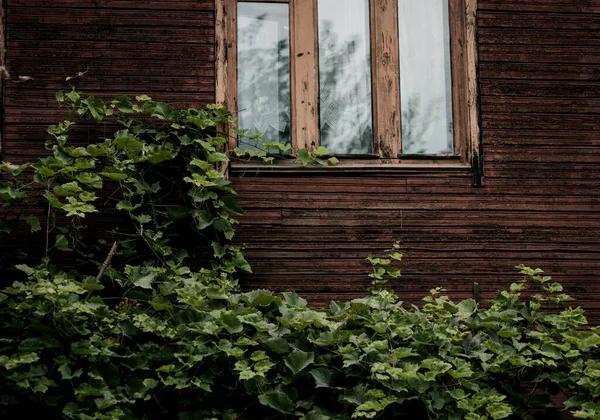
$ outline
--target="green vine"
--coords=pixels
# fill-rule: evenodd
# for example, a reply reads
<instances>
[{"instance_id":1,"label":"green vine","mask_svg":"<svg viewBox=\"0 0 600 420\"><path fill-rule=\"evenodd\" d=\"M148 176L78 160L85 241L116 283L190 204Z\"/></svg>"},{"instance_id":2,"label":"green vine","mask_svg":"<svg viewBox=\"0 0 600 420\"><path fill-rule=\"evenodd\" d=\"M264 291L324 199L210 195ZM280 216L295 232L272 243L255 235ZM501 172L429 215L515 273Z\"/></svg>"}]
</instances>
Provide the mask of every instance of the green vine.
<instances>
[{"instance_id":1,"label":"green vine","mask_svg":"<svg viewBox=\"0 0 600 420\"><path fill-rule=\"evenodd\" d=\"M317 147L313 146L307 149L303 148L298 149L294 155L292 152L292 148L290 144L280 142L266 139L262 137L263 133L250 133L244 129L235 129L235 133L239 136L239 143L241 147L236 147L231 152L232 159L246 161L259 160L266 163L273 163L276 159L281 160L291 160L306 166L312 163L324 166L336 166L340 161L335 157L330 155L328 149L322 146Z\"/></svg>"},{"instance_id":2,"label":"green vine","mask_svg":"<svg viewBox=\"0 0 600 420\"><path fill-rule=\"evenodd\" d=\"M600 418L600 372L598 328L589 328L582 309L564 307L569 298L542 270L518 266L523 277L481 308L472 298L455 303L435 288L421 308L405 308L388 283L399 279L400 245L395 244L381 255L370 256L372 288L366 297L341 304L333 301L327 310L312 308L293 291L277 295L265 290L238 291L239 272L251 270L240 249L233 241L237 215L242 212L222 168L229 161L221 128L235 122L231 114L212 105L204 109L177 109L143 95L133 99L122 96L108 103L72 89L56 95L68 116L64 121L49 127L48 155L31 164L1 163L0 200L2 242L17 245L24 225L30 232L29 241L43 240L42 253L29 248L29 261L38 258L37 264L14 261L10 252L1 257L0 276L7 286L0 291L0 414L3 418L132 419L298 419L311 420L364 418L467 419L537 418L561 415L559 402L566 399L566 410L578 418ZM80 141L81 129L95 122L116 128L111 136L88 144ZM274 154L292 155L288 146L268 143L263 153L249 148L235 153L270 161ZM301 163L336 164L319 148L295 155Z\"/></svg>"}]
</instances>

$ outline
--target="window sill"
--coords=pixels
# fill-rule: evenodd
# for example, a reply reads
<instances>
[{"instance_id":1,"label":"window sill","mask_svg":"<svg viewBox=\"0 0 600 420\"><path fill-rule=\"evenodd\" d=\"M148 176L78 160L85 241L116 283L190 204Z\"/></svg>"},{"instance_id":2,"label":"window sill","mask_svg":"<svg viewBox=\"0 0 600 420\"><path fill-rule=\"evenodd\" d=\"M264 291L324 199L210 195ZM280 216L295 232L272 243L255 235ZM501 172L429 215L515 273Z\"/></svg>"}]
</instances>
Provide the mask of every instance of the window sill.
<instances>
[{"instance_id":1,"label":"window sill","mask_svg":"<svg viewBox=\"0 0 600 420\"><path fill-rule=\"evenodd\" d=\"M302 174L324 173L331 174L363 174L368 173L372 174L391 173L467 173L471 172L471 165L461 162L458 157L442 159L413 159L370 161L341 159L339 164L332 166L322 166L314 163L304 166L295 162L277 161L273 163L253 162L230 162L230 174L234 176L255 175Z\"/></svg>"}]
</instances>

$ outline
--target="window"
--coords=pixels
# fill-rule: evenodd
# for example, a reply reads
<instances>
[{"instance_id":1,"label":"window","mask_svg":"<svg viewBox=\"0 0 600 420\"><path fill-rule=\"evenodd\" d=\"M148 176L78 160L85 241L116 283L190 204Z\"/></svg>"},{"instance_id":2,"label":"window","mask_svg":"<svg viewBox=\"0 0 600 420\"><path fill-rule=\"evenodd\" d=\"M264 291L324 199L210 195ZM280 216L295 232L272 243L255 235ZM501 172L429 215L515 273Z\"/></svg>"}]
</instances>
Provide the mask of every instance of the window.
<instances>
[{"instance_id":1,"label":"window","mask_svg":"<svg viewBox=\"0 0 600 420\"><path fill-rule=\"evenodd\" d=\"M348 165L364 163L403 167L471 167L479 157L479 138L476 73L475 24L476 0L285 0L255 1L217 0L217 101L233 112L238 112L239 126L266 133L267 137L290 143L296 149L322 145ZM234 137L231 146L236 146Z\"/></svg>"}]
</instances>

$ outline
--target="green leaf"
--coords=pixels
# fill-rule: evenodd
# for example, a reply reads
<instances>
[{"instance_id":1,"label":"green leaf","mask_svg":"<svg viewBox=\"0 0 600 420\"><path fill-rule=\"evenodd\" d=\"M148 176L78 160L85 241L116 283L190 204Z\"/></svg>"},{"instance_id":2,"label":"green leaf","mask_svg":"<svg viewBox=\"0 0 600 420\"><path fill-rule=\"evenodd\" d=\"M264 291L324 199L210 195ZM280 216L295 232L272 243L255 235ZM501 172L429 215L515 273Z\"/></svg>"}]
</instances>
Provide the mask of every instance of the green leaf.
<instances>
[{"instance_id":1,"label":"green leaf","mask_svg":"<svg viewBox=\"0 0 600 420\"><path fill-rule=\"evenodd\" d=\"M119 327L123 335L129 336L133 336L137 331L137 329L131 320L127 319L129 320L125 320L120 323L119 322Z\"/></svg>"},{"instance_id":2,"label":"green leaf","mask_svg":"<svg viewBox=\"0 0 600 420\"><path fill-rule=\"evenodd\" d=\"M277 297L273 296L272 292L265 290L259 289L250 291L243 295L247 297L249 305L252 307L257 307L261 306L262 307L269 306L270 304L279 300Z\"/></svg>"},{"instance_id":3,"label":"green leaf","mask_svg":"<svg viewBox=\"0 0 600 420\"><path fill-rule=\"evenodd\" d=\"M28 353L18 353L12 356L0 355L0 366L4 367L8 370L11 370L19 366L33 363L39 360L39 356L33 352Z\"/></svg>"},{"instance_id":4,"label":"green leaf","mask_svg":"<svg viewBox=\"0 0 600 420\"><path fill-rule=\"evenodd\" d=\"M73 90L73 91L66 93L65 96L72 102L78 102L81 96L77 91Z\"/></svg>"},{"instance_id":5,"label":"green leaf","mask_svg":"<svg viewBox=\"0 0 600 420\"><path fill-rule=\"evenodd\" d=\"M252 353L250 357L250 360L257 362L263 360L267 360L270 358L269 357L265 352L261 350L262 351L257 351Z\"/></svg>"},{"instance_id":6,"label":"green leaf","mask_svg":"<svg viewBox=\"0 0 600 420\"><path fill-rule=\"evenodd\" d=\"M26 199L27 195L24 193L8 186L7 184L0 182L0 198L9 201L13 200L18 201Z\"/></svg>"},{"instance_id":7,"label":"green leaf","mask_svg":"<svg viewBox=\"0 0 600 420\"><path fill-rule=\"evenodd\" d=\"M69 247L69 241L64 235L60 234L56 236L55 245L54 245L58 250L65 251L72 251L72 248Z\"/></svg>"},{"instance_id":8,"label":"green leaf","mask_svg":"<svg viewBox=\"0 0 600 420\"><path fill-rule=\"evenodd\" d=\"M60 343L59 341L52 338L31 337L24 340L19 344L18 350L21 352L35 352L41 350L45 348L54 348L59 347Z\"/></svg>"},{"instance_id":9,"label":"green leaf","mask_svg":"<svg viewBox=\"0 0 600 420\"><path fill-rule=\"evenodd\" d=\"M239 215L242 215L244 212L242 208L240 206L235 198L231 196L226 196L221 198L221 202L223 203L223 207L231 213Z\"/></svg>"},{"instance_id":10,"label":"green leaf","mask_svg":"<svg viewBox=\"0 0 600 420\"><path fill-rule=\"evenodd\" d=\"M39 219L35 216L33 215L21 215L20 219L25 221L25 222L29 224L30 228L30 232L34 233L41 230L41 227Z\"/></svg>"},{"instance_id":11,"label":"green leaf","mask_svg":"<svg viewBox=\"0 0 600 420\"><path fill-rule=\"evenodd\" d=\"M54 193L58 196L70 196L75 195L83 191L79 184L76 180L71 182L65 183L61 185L57 185L54 189Z\"/></svg>"},{"instance_id":12,"label":"green leaf","mask_svg":"<svg viewBox=\"0 0 600 420\"><path fill-rule=\"evenodd\" d=\"M199 210L194 213L194 218L196 222L196 227L198 230L202 230L206 228L211 225L212 225L214 219L210 213L211 212Z\"/></svg>"},{"instance_id":13,"label":"green leaf","mask_svg":"<svg viewBox=\"0 0 600 420\"><path fill-rule=\"evenodd\" d=\"M134 285L146 289L152 289L152 283L156 277L156 273L152 269L136 267L132 271L132 281Z\"/></svg>"},{"instance_id":14,"label":"green leaf","mask_svg":"<svg viewBox=\"0 0 600 420\"><path fill-rule=\"evenodd\" d=\"M355 412L352 416L353 418L358 417L363 417L372 418L376 416L378 412L382 411L389 405L397 401L396 397L390 396L375 400L371 400L366 402L362 404L357 407Z\"/></svg>"},{"instance_id":15,"label":"green leaf","mask_svg":"<svg viewBox=\"0 0 600 420\"><path fill-rule=\"evenodd\" d=\"M83 184L85 184L98 189L102 188L102 180L100 176L98 174L89 172L82 172L76 175L76 179Z\"/></svg>"},{"instance_id":16,"label":"green leaf","mask_svg":"<svg viewBox=\"0 0 600 420\"><path fill-rule=\"evenodd\" d=\"M310 159L310 156L308 150L304 149L299 149L296 158L301 162L303 166L305 166L309 163Z\"/></svg>"},{"instance_id":17,"label":"green leaf","mask_svg":"<svg viewBox=\"0 0 600 420\"><path fill-rule=\"evenodd\" d=\"M291 305L294 306L302 308L306 308L307 304L307 301L299 296L297 293L293 292L286 292L282 293L286 302Z\"/></svg>"},{"instance_id":18,"label":"green leaf","mask_svg":"<svg viewBox=\"0 0 600 420\"><path fill-rule=\"evenodd\" d=\"M175 367L175 365L173 364L166 364L168 365L163 365L156 369L157 372L162 372L167 373L172 372Z\"/></svg>"},{"instance_id":19,"label":"green leaf","mask_svg":"<svg viewBox=\"0 0 600 420\"><path fill-rule=\"evenodd\" d=\"M121 172L117 172L114 168L106 168L106 170L104 171L99 173L99 174L112 180L119 181L127 179L129 176L125 173Z\"/></svg>"},{"instance_id":20,"label":"green leaf","mask_svg":"<svg viewBox=\"0 0 600 420\"><path fill-rule=\"evenodd\" d=\"M126 200L122 200L117 203L115 207L118 210L124 210L130 212L142 206L139 204L133 205L130 201Z\"/></svg>"},{"instance_id":21,"label":"green leaf","mask_svg":"<svg viewBox=\"0 0 600 420\"><path fill-rule=\"evenodd\" d=\"M82 147L66 147L63 149L65 153L72 157L79 157L90 156L89 152L86 148Z\"/></svg>"},{"instance_id":22,"label":"green leaf","mask_svg":"<svg viewBox=\"0 0 600 420\"><path fill-rule=\"evenodd\" d=\"M165 103L161 102L157 102L151 116L156 117L163 120L168 119L175 119L179 116L179 112L177 111L169 105Z\"/></svg>"},{"instance_id":23,"label":"green leaf","mask_svg":"<svg viewBox=\"0 0 600 420\"><path fill-rule=\"evenodd\" d=\"M261 404L272 408L280 412L285 413L290 413L294 410L294 405L292 401L286 394L278 390L274 390L260 395L258 397Z\"/></svg>"},{"instance_id":24,"label":"green leaf","mask_svg":"<svg viewBox=\"0 0 600 420\"><path fill-rule=\"evenodd\" d=\"M314 362L314 352L305 352L301 350L296 349L288 356L284 358L284 362L287 367L291 370L294 375L298 373Z\"/></svg>"},{"instance_id":25,"label":"green leaf","mask_svg":"<svg viewBox=\"0 0 600 420\"><path fill-rule=\"evenodd\" d=\"M148 302L153 308L156 311L169 310L173 307L171 303L168 299L160 297L158 297Z\"/></svg>"},{"instance_id":26,"label":"green leaf","mask_svg":"<svg viewBox=\"0 0 600 420\"><path fill-rule=\"evenodd\" d=\"M545 356L553 359L558 360L562 359L562 355L560 351L556 348L548 344L542 344L541 346L535 345L531 345L530 348L531 348L535 351Z\"/></svg>"},{"instance_id":27,"label":"green leaf","mask_svg":"<svg viewBox=\"0 0 600 420\"><path fill-rule=\"evenodd\" d=\"M111 394L111 393L108 392L104 393L102 397L94 399L94 402L98 410L103 410L112 406L118 403L117 399Z\"/></svg>"},{"instance_id":28,"label":"green leaf","mask_svg":"<svg viewBox=\"0 0 600 420\"><path fill-rule=\"evenodd\" d=\"M148 146L145 150L147 160L152 164L156 164L173 159L176 156L177 152L172 143L166 143L161 145L152 145Z\"/></svg>"},{"instance_id":29,"label":"green leaf","mask_svg":"<svg viewBox=\"0 0 600 420\"><path fill-rule=\"evenodd\" d=\"M95 201L98 197L92 192L84 191L79 195L79 199L84 202L90 202Z\"/></svg>"},{"instance_id":30,"label":"green leaf","mask_svg":"<svg viewBox=\"0 0 600 420\"><path fill-rule=\"evenodd\" d=\"M455 389L448 391L448 394L452 396L455 400L460 400L466 398L467 395L463 389L459 388L458 388L456 389Z\"/></svg>"},{"instance_id":31,"label":"green leaf","mask_svg":"<svg viewBox=\"0 0 600 420\"><path fill-rule=\"evenodd\" d=\"M138 215L132 215L133 219L137 221L137 222L141 224L145 224L150 222L152 221L152 217L150 215L146 214L142 214Z\"/></svg>"},{"instance_id":32,"label":"green leaf","mask_svg":"<svg viewBox=\"0 0 600 420\"><path fill-rule=\"evenodd\" d=\"M323 146L319 146L314 152L314 155L317 156L324 156L329 154L329 153L328 149Z\"/></svg>"},{"instance_id":33,"label":"green leaf","mask_svg":"<svg viewBox=\"0 0 600 420\"><path fill-rule=\"evenodd\" d=\"M264 341L264 345L265 345L272 351L279 354L284 354L288 352L289 348L288 342L284 338L278 337L273 337Z\"/></svg>"},{"instance_id":34,"label":"green leaf","mask_svg":"<svg viewBox=\"0 0 600 420\"><path fill-rule=\"evenodd\" d=\"M20 165L16 165L9 162L1 162L0 165L0 172L5 172L14 176L18 176L24 171L30 168L31 167L31 163L27 162Z\"/></svg>"},{"instance_id":35,"label":"green leaf","mask_svg":"<svg viewBox=\"0 0 600 420\"><path fill-rule=\"evenodd\" d=\"M325 368L318 368L310 371L310 373L313 377L316 383L316 388L333 388L333 381L335 376L335 372L329 369Z\"/></svg>"},{"instance_id":36,"label":"green leaf","mask_svg":"<svg viewBox=\"0 0 600 420\"><path fill-rule=\"evenodd\" d=\"M83 372L82 368L77 370L73 373L70 367L66 364L62 364L57 370L61 373L62 379L68 380L79 377Z\"/></svg>"},{"instance_id":37,"label":"green leaf","mask_svg":"<svg viewBox=\"0 0 600 420\"><path fill-rule=\"evenodd\" d=\"M462 301L456 306L458 307L458 311L455 315L461 318L465 319L470 317L477 309L477 304L475 300L473 299L467 299Z\"/></svg>"},{"instance_id":38,"label":"green leaf","mask_svg":"<svg viewBox=\"0 0 600 420\"><path fill-rule=\"evenodd\" d=\"M400 359L416 356L418 356L418 353L415 353L411 348L405 347L400 347L395 349L394 348L393 354L395 358Z\"/></svg>"},{"instance_id":39,"label":"green leaf","mask_svg":"<svg viewBox=\"0 0 600 420\"><path fill-rule=\"evenodd\" d=\"M500 419L509 417L513 413L513 409L510 405L503 403L493 403L486 406L486 411L491 415L493 419Z\"/></svg>"},{"instance_id":40,"label":"green leaf","mask_svg":"<svg viewBox=\"0 0 600 420\"><path fill-rule=\"evenodd\" d=\"M16 269L23 272L24 273L29 277L36 273L36 270L24 264L17 264L19 265L15 265L15 269Z\"/></svg>"},{"instance_id":41,"label":"green leaf","mask_svg":"<svg viewBox=\"0 0 600 420\"><path fill-rule=\"evenodd\" d=\"M253 273L250 265L245 258L241 252L237 252L232 258L232 264L236 267L240 268L240 269L249 273Z\"/></svg>"},{"instance_id":42,"label":"green leaf","mask_svg":"<svg viewBox=\"0 0 600 420\"><path fill-rule=\"evenodd\" d=\"M208 157L211 162L225 162L229 161L227 155L221 152L212 152Z\"/></svg>"},{"instance_id":43,"label":"green leaf","mask_svg":"<svg viewBox=\"0 0 600 420\"><path fill-rule=\"evenodd\" d=\"M112 104L118 108L118 110L124 113L132 113L133 111L133 105L130 98L127 96L117 96L112 102Z\"/></svg>"},{"instance_id":44,"label":"green leaf","mask_svg":"<svg viewBox=\"0 0 600 420\"><path fill-rule=\"evenodd\" d=\"M93 96L90 96L81 103L87 105L87 109L95 120L100 121L107 113L106 107L103 101Z\"/></svg>"},{"instance_id":45,"label":"green leaf","mask_svg":"<svg viewBox=\"0 0 600 420\"><path fill-rule=\"evenodd\" d=\"M311 411L301 418L300 420L330 420L333 418L330 416L319 413L315 411Z\"/></svg>"},{"instance_id":46,"label":"green leaf","mask_svg":"<svg viewBox=\"0 0 600 420\"><path fill-rule=\"evenodd\" d=\"M143 147L143 143L127 130L120 130L115 133L115 144L117 148L122 150L129 151L133 153L136 153L141 151Z\"/></svg>"},{"instance_id":47,"label":"green leaf","mask_svg":"<svg viewBox=\"0 0 600 420\"><path fill-rule=\"evenodd\" d=\"M143 380L143 385L149 389L151 389L155 388L159 385L159 381L158 381L155 379L149 378L147 378Z\"/></svg>"},{"instance_id":48,"label":"green leaf","mask_svg":"<svg viewBox=\"0 0 600 420\"><path fill-rule=\"evenodd\" d=\"M66 200L70 203L62 206L62 209L67 212L67 216L85 217L85 214L88 213L99 212L92 204L88 204L83 201L79 201L75 198L69 195ZM95 195L90 195L87 193L82 193L84 199L95 199Z\"/></svg>"}]
</instances>

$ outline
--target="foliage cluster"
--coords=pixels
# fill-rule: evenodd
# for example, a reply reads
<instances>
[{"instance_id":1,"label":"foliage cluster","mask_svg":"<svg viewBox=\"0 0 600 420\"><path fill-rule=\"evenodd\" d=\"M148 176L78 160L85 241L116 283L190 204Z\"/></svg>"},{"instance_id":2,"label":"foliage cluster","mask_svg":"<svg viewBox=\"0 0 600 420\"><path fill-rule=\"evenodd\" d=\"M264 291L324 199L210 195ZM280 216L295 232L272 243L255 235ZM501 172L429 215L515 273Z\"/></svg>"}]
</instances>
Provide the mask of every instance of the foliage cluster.
<instances>
[{"instance_id":1,"label":"foliage cluster","mask_svg":"<svg viewBox=\"0 0 600 420\"><path fill-rule=\"evenodd\" d=\"M373 286L369 295L343 304L333 303L325 310L314 309L292 291L279 297L264 289L241 293L236 285L240 271L251 270L240 249L232 243L236 214L242 213L221 168L228 160L218 126L234 122L230 114L218 108L178 110L145 96L117 98L109 104L74 90L57 94L58 101L69 109L68 119L48 129L50 155L30 164L1 166L7 180L0 183L4 235L23 225L46 240L41 264L7 263L0 269L2 281L11 285L0 291L0 413L5 419L43 413L45 418L92 419L238 419L299 418L303 420L369 418L503 419L548 416L546 409L556 406L552 396L564 394L567 409L580 418L600 418L600 336L597 329L587 328L583 310L568 308L548 312L545 308L568 300L561 287L536 269L518 267L523 276L483 308L470 299L455 303L434 289L422 308L405 308L385 283L401 274L395 264L402 259L397 243L382 256L370 256ZM118 124L113 137L83 145L71 141L80 119ZM100 212L129 220L127 226L102 237L86 228ZM213 256L204 268L188 266L188 251L201 241L209 241ZM52 264L69 255L74 264L70 269ZM111 241L118 241L118 250L103 263Z\"/></svg>"}]
</instances>

